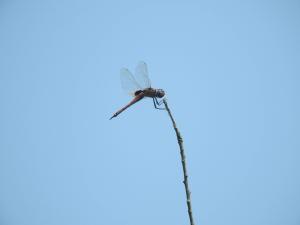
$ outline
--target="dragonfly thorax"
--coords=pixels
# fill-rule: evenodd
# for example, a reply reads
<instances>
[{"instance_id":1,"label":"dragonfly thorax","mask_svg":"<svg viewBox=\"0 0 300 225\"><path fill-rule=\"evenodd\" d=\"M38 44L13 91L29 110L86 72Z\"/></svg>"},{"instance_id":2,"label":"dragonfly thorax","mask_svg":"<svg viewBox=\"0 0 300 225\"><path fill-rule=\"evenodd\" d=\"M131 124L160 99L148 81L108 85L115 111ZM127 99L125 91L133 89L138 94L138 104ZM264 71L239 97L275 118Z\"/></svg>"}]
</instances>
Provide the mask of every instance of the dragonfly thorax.
<instances>
[{"instance_id":1,"label":"dragonfly thorax","mask_svg":"<svg viewBox=\"0 0 300 225\"><path fill-rule=\"evenodd\" d=\"M161 89L147 88L143 90L142 91L144 95L144 96L154 98L162 98L165 94L165 92ZM135 94L137 93L138 95L140 92L138 94L138 90Z\"/></svg>"}]
</instances>

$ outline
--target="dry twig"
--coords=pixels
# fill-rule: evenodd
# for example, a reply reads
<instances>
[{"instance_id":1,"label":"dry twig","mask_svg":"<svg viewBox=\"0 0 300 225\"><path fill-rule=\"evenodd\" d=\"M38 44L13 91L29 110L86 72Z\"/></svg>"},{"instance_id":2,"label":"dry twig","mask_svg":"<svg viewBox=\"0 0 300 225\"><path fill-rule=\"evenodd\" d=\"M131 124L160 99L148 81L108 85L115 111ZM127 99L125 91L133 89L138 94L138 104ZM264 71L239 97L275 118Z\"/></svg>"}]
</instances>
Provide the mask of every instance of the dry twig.
<instances>
[{"instance_id":1,"label":"dry twig","mask_svg":"<svg viewBox=\"0 0 300 225\"><path fill-rule=\"evenodd\" d=\"M195 224L193 220L192 210L191 199L191 193L189 189L188 178L186 162L186 159L183 144L183 140L180 133L178 129L175 121L168 106L166 99L163 99L163 102L171 120L173 125L174 130L175 130L179 146L180 150L181 159L183 171L184 178L183 182L185 187L186 195L186 200L187 204L188 212L190 223L190 225L195 225Z\"/></svg>"}]
</instances>

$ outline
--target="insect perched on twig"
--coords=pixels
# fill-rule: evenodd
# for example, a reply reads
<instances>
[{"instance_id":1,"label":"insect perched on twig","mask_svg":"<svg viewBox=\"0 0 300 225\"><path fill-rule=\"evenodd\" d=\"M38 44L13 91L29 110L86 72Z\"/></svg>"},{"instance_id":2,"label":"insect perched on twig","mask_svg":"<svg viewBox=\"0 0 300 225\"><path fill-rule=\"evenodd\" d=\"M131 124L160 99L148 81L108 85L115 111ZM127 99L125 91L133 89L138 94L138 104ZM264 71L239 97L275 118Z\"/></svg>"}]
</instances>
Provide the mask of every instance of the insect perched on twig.
<instances>
[{"instance_id":1,"label":"insect perched on twig","mask_svg":"<svg viewBox=\"0 0 300 225\"><path fill-rule=\"evenodd\" d=\"M126 68L122 68L120 72L121 83L124 90L132 96L135 97L129 103L115 113L110 119L116 117L125 110L131 106L145 97L148 97L153 99L154 108L162 110L166 109L158 107L162 104L162 101L159 102L157 98L161 98L165 96L165 92L161 89L155 89L151 87L151 83L148 74L147 66L145 62L139 62L136 68L135 72L135 76L133 76L131 72Z\"/></svg>"}]
</instances>

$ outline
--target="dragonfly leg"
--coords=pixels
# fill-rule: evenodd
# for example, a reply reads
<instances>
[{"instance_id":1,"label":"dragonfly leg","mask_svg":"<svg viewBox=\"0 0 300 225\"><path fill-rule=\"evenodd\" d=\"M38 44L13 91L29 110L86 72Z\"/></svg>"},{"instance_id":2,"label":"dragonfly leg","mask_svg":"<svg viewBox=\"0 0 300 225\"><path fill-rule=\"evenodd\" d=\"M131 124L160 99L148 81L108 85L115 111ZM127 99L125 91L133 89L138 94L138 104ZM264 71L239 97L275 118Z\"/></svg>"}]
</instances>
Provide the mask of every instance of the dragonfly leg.
<instances>
[{"instance_id":1,"label":"dragonfly leg","mask_svg":"<svg viewBox=\"0 0 300 225\"><path fill-rule=\"evenodd\" d=\"M157 99L154 97L155 98L151 98L153 99L154 107L157 109L161 110L165 110L165 108L160 108L157 106L161 105L161 101L160 104Z\"/></svg>"},{"instance_id":2,"label":"dragonfly leg","mask_svg":"<svg viewBox=\"0 0 300 225\"><path fill-rule=\"evenodd\" d=\"M160 106L163 102L163 100L159 101L158 101L156 97L154 97L157 105Z\"/></svg>"}]
</instances>

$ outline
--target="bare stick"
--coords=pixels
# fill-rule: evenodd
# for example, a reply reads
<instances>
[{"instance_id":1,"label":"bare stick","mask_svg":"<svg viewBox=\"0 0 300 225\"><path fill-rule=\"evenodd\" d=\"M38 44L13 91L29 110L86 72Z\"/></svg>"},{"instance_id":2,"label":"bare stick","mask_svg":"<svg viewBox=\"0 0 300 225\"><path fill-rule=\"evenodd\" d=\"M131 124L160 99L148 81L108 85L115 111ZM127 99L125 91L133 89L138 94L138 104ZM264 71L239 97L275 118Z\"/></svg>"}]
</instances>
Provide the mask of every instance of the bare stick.
<instances>
[{"instance_id":1,"label":"bare stick","mask_svg":"<svg viewBox=\"0 0 300 225\"><path fill-rule=\"evenodd\" d=\"M194 221L193 220L192 210L191 199L191 193L189 189L188 180L188 176L187 172L186 161L183 144L183 140L180 133L178 129L175 121L168 106L166 99L164 97L163 102L171 120L173 125L174 130L175 130L179 146L180 150L181 159L183 171L184 178L183 182L185 187L186 195L186 200L187 204L188 212L190 223L190 225L195 225Z\"/></svg>"}]
</instances>

